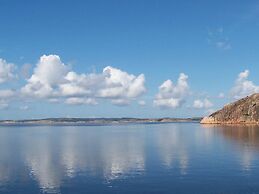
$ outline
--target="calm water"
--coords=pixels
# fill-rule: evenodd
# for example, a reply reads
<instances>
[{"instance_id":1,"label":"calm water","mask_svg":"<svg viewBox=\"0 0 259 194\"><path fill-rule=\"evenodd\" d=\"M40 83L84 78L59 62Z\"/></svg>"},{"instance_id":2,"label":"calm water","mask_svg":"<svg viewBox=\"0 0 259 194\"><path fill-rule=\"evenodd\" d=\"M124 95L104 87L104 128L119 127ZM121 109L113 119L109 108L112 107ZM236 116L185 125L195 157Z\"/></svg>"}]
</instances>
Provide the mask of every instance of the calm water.
<instances>
[{"instance_id":1,"label":"calm water","mask_svg":"<svg viewBox=\"0 0 259 194\"><path fill-rule=\"evenodd\" d=\"M112 126L51 127L0 127L0 193L26 194L37 193L116 193L131 194L140 193L147 194L158 193L165 194L170 193L203 194L234 194L259 193L259 127L205 127L195 123L180 123L178 124L130 125Z\"/></svg>"}]
</instances>

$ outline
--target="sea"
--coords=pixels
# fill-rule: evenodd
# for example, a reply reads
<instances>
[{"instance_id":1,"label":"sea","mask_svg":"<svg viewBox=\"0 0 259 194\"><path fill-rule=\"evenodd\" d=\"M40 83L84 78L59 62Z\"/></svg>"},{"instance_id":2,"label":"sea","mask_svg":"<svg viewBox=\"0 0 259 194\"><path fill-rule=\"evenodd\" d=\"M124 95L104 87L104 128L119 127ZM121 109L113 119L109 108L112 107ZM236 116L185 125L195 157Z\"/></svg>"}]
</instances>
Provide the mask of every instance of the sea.
<instances>
[{"instance_id":1,"label":"sea","mask_svg":"<svg viewBox=\"0 0 259 194\"><path fill-rule=\"evenodd\" d=\"M0 194L33 194L42 193L75 194L87 193L92 194L225 194L259 194L259 126L234 125L230 126L212 125L205 125L192 122L188 123L138 124L128 124L100 126L0 126Z\"/></svg>"}]
</instances>

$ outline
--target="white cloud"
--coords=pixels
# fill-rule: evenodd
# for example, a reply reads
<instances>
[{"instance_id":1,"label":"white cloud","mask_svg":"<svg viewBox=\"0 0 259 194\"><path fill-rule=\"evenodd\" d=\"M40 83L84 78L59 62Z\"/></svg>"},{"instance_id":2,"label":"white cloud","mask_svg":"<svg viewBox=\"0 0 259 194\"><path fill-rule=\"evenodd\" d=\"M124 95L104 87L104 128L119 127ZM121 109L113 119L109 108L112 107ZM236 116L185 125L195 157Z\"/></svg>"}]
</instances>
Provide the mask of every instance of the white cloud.
<instances>
[{"instance_id":1,"label":"white cloud","mask_svg":"<svg viewBox=\"0 0 259 194\"><path fill-rule=\"evenodd\" d=\"M109 66L105 68L104 68L103 72L105 84L105 87L101 88L98 93L98 96L108 98L135 98L141 95L145 92L146 92L145 83L145 78L144 74L140 74L140 75L136 77L135 75L129 74L118 69Z\"/></svg>"},{"instance_id":2,"label":"white cloud","mask_svg":"<svg viewBox=\"0 0 259 194\"><path fill-rule=\"evenodd\" d=\"M236 99L239 99L252 94L254 93L258 93L259 91L259 86L258 86L252 82L253 81L248 80L249 74L250 73L249 70L244 70L246 71L242 72L239 74L237 79L236 79L234 87L231 90L231 96Z\"/></svg>"},{"instance_id":3,"label":"white cloud","mask_svg":"<svg viewBox=\"0 0 259 194\"><path fill-rule=\"evenodd\" d=\"M138 76L133 75L116 68L109 66L105 67L102 73L80 74L69 70L69 67L63 63L57 55L43 55L40 59L36 67L32 76L27 80L27 84L21 89L22 95L39 98L65 98L65 102L68 104L96 104L97 99L109 99L114 104L126 104L140 96L146 92L145 83L145 77L142 73ZM88 101L92 98L91 102Z\"/></svg>"},{"instance_id":4,"label":"white cloud","mask_svg":"<svg viewBox=\"0 0 259 194\"><path fill-rule=\"evenodd\" d=\"M8 89L4 90L0 90L0 99L9 99L15 95L15 91Z\"/></svg>"},{"instance_id":5,"label":"white cloud","mask_svg":"<svg viewBox=\"0 0 259 194\"><path fill-rule=\"evenodd\" d=\"M146 105L146 102L143 100L139 100L138 103L139 105L144 106Z\"/></svg>"},{"instance_id":6,"label":"white cloud","mask_svg":"<svg viewBox=\"0 0 259 194\"><path fill-rule=\"evenodd\" d=\"M59 103L60 101L60 99L58 98L50 98L49 97L48 102L53 103Z\"/></svg>"},{"instance_id":7,"label":"white cloud","mask_svg":"<svg viewBox=\"0 0 259 194\"><path fill-rule=\"evenodd\" d=\"M1 109L6 109L10 106L9 105L5 100L0 100L0 109L3 110Z\"/></svg>"},{"instance_id":8,"label":"white cloud","mask_svg":"<svg viewBox=\"0 0 259 194\"><path fill-rule=\"evenodd\" d=\"M15 78L16 78L15 72L16 68L15 64L9 63L3 59L0 58L0 84L2 84ZM7 109L9 106L9 104L8 104L12 97L14 97L15 93L15 91L10 89L4 89L0 90L0 109Z\"/></svg>"},{"instance_id":9,"label":"white cloud","mask_svg":"<svg viewBox=\"0 0 259 194\"><path fill-rule=\"evenodd\" d=\"M68 67L62 63L59 57L60 56L54 55L43 55L40 59L34 70L34 72L32 76L26 81L28 82L21 90L21 92L26 95L36 97L43 98L55 96L55 90L59 85L65 81L65 76L68 72Z\"/></svg>"},{"instance_id":10,"label":"white cloud","mask_svg":"<svg viewBox=\"0 0 259 194\"><path fill-rule=\"evenodd\" d=\"M87 96L99 98L103 98L116 99L120 98L133 99L145 93L146 90L145 85L145 78L143 74L136 76L123 71L119 69L108 66L108 67L104 68L102 74L78 74L74 72L69 72L65 78L67 82L60 85L61 94L65 96Z\"/></svg>"},{"instance_id":11,"label":"white cloud","mask_svg":"<svg viewBox=\"0 0 259 194\"><path fill-rule=\"evenodd\" d=\"M98 104L95 99L91 98L81 98L74 97L66 99L65 103L67 104L74 105L81 105L85 104L92 105L96 105Z\"/></svg>"},{"instance_id":12,"label":"white cloud","mask_svg":"<svg viewBox=\"0 0 259 194\"><path fill-rule=\"evenodd\" d=\"M16 92L12 90L8 89L4 89L6 90L0 90L0 109L5 109L9 107L9 101L15 96Z\"/></svg>"},{"instance_id":13,"label":"white cloud","mask_svg":"<svg viewBox=\"0 0 259 194\"><path fill-rule=\"evenodd\" d=\"M130 104L130 101L127 99L114 99L110 101L112 102L111 103L115 105L121 106L125 106Z\"/></svg>"},{"instance_id":14,"label":"white cloud","mask_svg":"<svg viewBox=\"0 0 259 194\"><path fill-rule=\"evenodd\" d=\"M27 64L22 65L22 67L20 69L20 76L25 79L28 79L30 76L30 72L32 67L31 64L25 63Z\"/></svg>"},{"instance_id":15,"label":"white cloud","mask_svg":"<svg viewBox=\"0 0 259 194\"><path fill-rule=\"evenodd\" d=\"M155 106L167 108L177 108L181 106L185 101L185 98L190 94L188 82L188 76L183 73L181 73L179 77L176 85L175 86L171 80L169 80L165 81L159 88L159 91L155 98L153 102Z\"/></svg>"},{"instance_id":16,"label":"white cloud","mask_svg":"<svg viewBox=\"0 0 259 194\"><path fill-rule=\"evenodd\" d=\"M72 72L68 72L68 73L65 77L66 82L60 85L60 95L65 96L89 96L94 97L97 90L99 90L100 87L105 85L103 75L99 74L93 74L95 73L89 74L78 74L74 72L70 71Z\"/></svg>"},{"instance_id":17,"label":"white cloud","mask_svg":"<svg viewBox=\"0 0 259 194\"><path fill-rule=\"evenodd\" d=\"M205 109L210 108L213 106L213 103L206 98L202 100L198 99L193 102L193 108L200 109L207 108Z\"/></svg>"},{"instance_id":18,"label":"white cloud","mask_svg":"<svg viewBox=\"0 0 259 194\"><path fill-rule=\"evenodd\" d=\"M15 72L16 66L14 64L10 63L9 63L3 59L0 58L0 84L5 82L8 81L9 81L15 78L16 76L14 72Z\"/></svg>"},{"instance_id":19,"label":"white cloud","mask_svg":"<svg viewBox=\"0 0 259 194\"><path fill-rule=\"evenodd\" d=\"M20 109L20 110L24 111L29 109L29 106L25 105L19 107Z\"/></svg>"}]
</instances>

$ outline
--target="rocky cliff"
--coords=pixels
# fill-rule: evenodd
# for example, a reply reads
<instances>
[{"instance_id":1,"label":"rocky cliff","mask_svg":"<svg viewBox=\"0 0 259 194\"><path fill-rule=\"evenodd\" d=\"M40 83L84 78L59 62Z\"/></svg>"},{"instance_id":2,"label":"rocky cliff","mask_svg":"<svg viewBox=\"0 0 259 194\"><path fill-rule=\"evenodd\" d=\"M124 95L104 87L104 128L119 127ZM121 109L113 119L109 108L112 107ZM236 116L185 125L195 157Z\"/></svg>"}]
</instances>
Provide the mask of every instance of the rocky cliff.
<instances>
[{"instance_id":1,"label":"rocky cliff","mask_svg":"<svg viewBox=\"0 0 259 194\"><path fill-rule=\"evenodd\" d=\"M202 124L243 124L241 123L248 124L259 124L259 93L257 93L239 100L233 103L229 104L225 106L220 110L212 114L208 117L203 118L201 121Z\"/></svg>"}]
</instances>

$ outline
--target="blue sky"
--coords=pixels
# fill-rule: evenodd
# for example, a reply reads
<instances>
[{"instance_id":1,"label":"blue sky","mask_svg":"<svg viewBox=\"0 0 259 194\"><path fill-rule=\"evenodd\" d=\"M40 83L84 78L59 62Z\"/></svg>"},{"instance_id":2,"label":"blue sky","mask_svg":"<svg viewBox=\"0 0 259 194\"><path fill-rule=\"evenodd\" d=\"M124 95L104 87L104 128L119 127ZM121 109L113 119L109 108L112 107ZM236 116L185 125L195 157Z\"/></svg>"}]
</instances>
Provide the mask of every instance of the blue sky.
<instances>
[{"instance_id":1,"label":"blue sky","mask_svg":"<svg viewBox=\"0 0 259 194\"><path fill-rule=\"evenodd\" d=\"M34 1L2 0L0 4L0 57L2 61L0 67L0 119L11 119L57 117L183 117L202 116L220 108L227 103L255 92L259 92L259 57L258 53L259 49L259 1L157 1L153 0L109 1L100 0L90 1ZM71 80L67 76L70 71L75 73L75 79ZM65 89L71 88L68 94L60 90ZM42 95L38 95L46 88L50 89ZM62 75L56 75L60 69L64 70ZM177 80L182 75L183 80L177 84Z\"/></svg>"}]
</instances>

